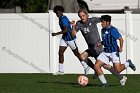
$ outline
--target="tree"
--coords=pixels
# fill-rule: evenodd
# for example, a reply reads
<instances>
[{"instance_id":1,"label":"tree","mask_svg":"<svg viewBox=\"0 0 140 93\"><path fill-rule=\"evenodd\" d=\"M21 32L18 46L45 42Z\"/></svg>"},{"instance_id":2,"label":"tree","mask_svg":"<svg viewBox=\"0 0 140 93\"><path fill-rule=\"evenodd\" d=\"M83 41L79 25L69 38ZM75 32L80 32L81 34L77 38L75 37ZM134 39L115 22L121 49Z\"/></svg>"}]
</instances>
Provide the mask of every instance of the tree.
<instances>
[{"instance_id":1,"label":"tree","mask_svg":"<svg viewBox=\"0 0 140 93\"><path fill-rule=\"evenodd\" d=\"M80 8L79 7L77 0L49 0L49 10L52 10L53 9L55 5L61 5L65 8L65 12L68 13L75 13L76 12L77 13Z\"/></svg>"},{"instance_id":2,"label":"tree","mask_svg":"<svg viewBox=\"0 0 140 93\"><path fill-rule=\"evenodd\" d=\"M7 9L14 8L14 0L0 0L0 8Z\"/></svg>"},{"instance_id":3,"label":"tree","mask_svg":"<svg viewBox=\"0 0 140 93\"><path fill-rule=\"evenodd\" d=\"M47 6L48 0L16 0L15 3L16 6L20 6L22 8L22 12L25 13L42 13L46 12L47 8Z\"/></svg>"}]
</instances>

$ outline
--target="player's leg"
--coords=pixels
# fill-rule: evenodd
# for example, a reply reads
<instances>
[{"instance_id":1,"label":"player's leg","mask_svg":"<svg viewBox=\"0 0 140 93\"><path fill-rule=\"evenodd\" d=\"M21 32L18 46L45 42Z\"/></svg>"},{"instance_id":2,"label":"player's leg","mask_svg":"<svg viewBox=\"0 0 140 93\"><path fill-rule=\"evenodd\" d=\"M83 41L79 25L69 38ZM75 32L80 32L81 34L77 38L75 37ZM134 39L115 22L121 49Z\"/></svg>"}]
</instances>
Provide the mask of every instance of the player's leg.
<instances>
[{"instance_id":1,"label":"player's leg","mask_svg":"<svg viewBox=\"0 0 140 93\"><path fill-rule=\"evenodd\" d=\"M120 80L123 79L123 75L119 73L117 73L113 66L109 65L110 64L106 65L106 63L103 67L108 70L114 75L120 79Z\"/></svg>"},{"instance_id":2,"label":"player's leg","mask_svg":"<svg viewBox=\"0 0 140 93\"><path fill-rule=\"evenodd\" d=\"M116 71L116 74L114 74L118 77L119 75L120 83L123 87L124 86L127 80L127 77L123 75L120 74L120 72L122 72L125 68L124 64L119 63L115 63L113 64L114 66L115 71L114 72Z\"/></svg>"},{"instance_id":3,"label":"player's leg","mask_svg":"<svg viewBox=\"0 0 140 93\"><path fill-rule=\"evenodd\" d=\"M99 60L96 60L95 66L94 67L98 75L98 77L100 80L102 84L102 87L108 87L107 81L104 76L104 74L101 68L104 64L105 63Z\"/></svg>"},{"instance_id":4,"label":"player's leg","mask_svg":"<svg viewBox=\"0 0 140 93\"><path fill-rule=\"evenodd\" d=\"M59 53L58 51L59 57L59 67L58 72L54 73L54 75L63 75L64 73L63 65L64 61L64 53L67 48L67 45L63 39L61 39L59 49Z\"/></svg>"},{"instance_id":5,"label":"player's leg","mask_svg":"<svg viewBox=\"0 0 140 93\"><path fill-rule=\"evenodd\" d=\"M121 81L124 77L125 78L127 77L117 72L114 68L114 67L108 64L109 65L104 65L103 67L108 70L114 75L120 79ZM125 63L120 65L121 64L118 64L119 68L119 69L123 70L128 67L127 65L130 61L131 63L131 60L127 60ZM136 69L134 65L131 65L134 67L132 67L135 72L135 68ZM125 66L125 64L126 64L126 65ZM124 85L124 84L123 83L123 85Z\"/></svg>"},{"instance_id":6,"label":"player's leg","mask_svg":"<svg viewBox=\"0 0 140 93\"><path fill-rule=\"evenodd\" d=\"M59 53L59 64L63 65L64 61L64 53L67 48L68 47L60 46L59 51L58 55ZM59 69L59 71L64 72L63 67L62 65L62 68Z\"/></svg>"},{"instance_id":7,"label":"player's leg","mask_svg":"<svg viewBox=\"0 0 140 93\"><path fill-rule=\"evenodd\" d=\"M88 66L88 67L84 69L85 75L87 75L90 68L92 68L95 72L94 67L94 65L90 59L87 57L89 57L89 53L88 55L87 51L84 51L81 55L82 60L85 60L80 62L82 63L85 62Z\"/></svg>"},{"instance_id":8,"label":"player's leg","mask_svg":"<svg viewBox=\"0 0 140 93\"><path fill-rule=\"evenodd\" d=\"M82 61L80 54L78 50L77 43L76 45L76 40L71 40L73 41L67 41L67 44L71 49L76 57L81 61Z\"/></svg>"},{"instance_id":9,"label":"player's leg","mask_svg":"<svg viewBox=\"0 0 140 93\"><path fill-rule=\"evenodd\" d=\"M119 53L117 52L113 52L112 54L111 52L111 57L113 61L115 69L118 73L122 72L122 71L128 67L130 67L134 72L136 69L136 68L134 64L133 64L131 60L127 60L125 63L121 64L120 59Z\"/></svg>"},{"instance_id":10,"label":"player's leg","mask_svg":"<svg viewBox=\"0 0 140 93\"><path fill-rule=\"evenodd\" d=\"M103 72L101 68L104 64L105 63L99 60L96 60L95 66L94 67L98 75L99 76L103 74Z\"/></svg>"},{"instance_id":11,"label":"player's leg","mask_svg":"<svg viewBox=\"0 0 140 93\"><path fill-rule=\"evenodd\" d=\"M119 63L115 63L113 64L115 69L117 73L121 73L124 69L126 69L124 64Z\"/></svg>"},{"instance_id":12,"label":"player's leg","mask_svg":"<svg viewBox=\"0 0 140 93\"><path fill-rule=\"evenodd\" d=\"M102 84L103 84L103 87L107 87L107 85L108 85L106 80L104 76L104 74L101 68L104 64L109 64L109 59L104 52L100 54L97 59L94 67Z\"/></svg>"},{"instance_id":13,"label":"player's leg","mask_svg":"<svg viewBox=\"0 0 140 93\"><path fill-rule=\"evenodd\" d=\"M116 76L118 76L120 80L120 84L123 86L124 86L127 80L127 77L120 74L120 72L121 72L125 69L125 65L120 63L120 57L119 52L114 52L110 54L112 55L111 56L113 63L114 67L115 68L111 70L115 70L114 73L116 70L116 74L115 72Z\"/></svg>"},{"instance_id":14,"label":"player's leg","mask_svg":"<svg viewBox=\"0 0 140 93\"><path fill-rule=\"evenodd\" d=\"M119 73L126 69L125 65L120 63L114 63L114 67L117 73ZM127 67L128 67L128 66L127 65Z\"/></svg>"},{"instance_id":15,"label":"player's leg","mask_svg":"<svg viewBox=\"0 0 140 93\"><path fill-rule=\"evenodd\" d=\"M76 57L78 58L82 65L84 69L85 75L86 75L89 69L88 65L87 65L81 57L80 52L79 54L78 48L76 42L76 40L71 40L73 41L67 41L68 46L70 47Z\"/></svg>"},{"instance_id":16,"label":"player's leg","mask_svg":"<svg viewBox=\"0 0 140 93\"><path fill-rule=\"evenodd\" d=\"M88 56L93 57L95 58L93 59L97 59L97 57L98 57L100 52L98 50L98 54L94 48L94 45L90 45L88 49L87 50L86 49L84 53L83 51L83 54L82 59L83 57L85 61L88 65L89 66L95 71L93 77L94 78L98 77L98 76L95 69L94 68L94 64L88 57L87 59Z\"/></svg>"},{"instance_id":17,"label":"player's leg","mask_svg":"<svg viewBox=\"0 0 140 93\"><path fill-rule=\"evenodd\" d=\"M76 51L79 49L76 49L74 50L73 51L75 55L76 57L77 55L77 57L80 61L84 69L84 74L87 75L90 68L88 64L87 65L88 61L92 61L88 58L85 60L83 60L81 56L82 54L80 56L80 53ZM94 67L94 66L95 65L91 66ZM84 59L85 59L85 58L84 57ZM92 62L92 64L93 64L93 63Z\"/></svg>"},{"instance_id":18,"label":"player's leg","mask_svg":"<svg viewBox=\"0 0 140 93\"><path fill-rule=\"evenodd\" d=\"M115 59L116 60L115 58L114 63L115 71L119 73L120 72L121 72L128 67L129 67L133 70L135 71L136 69L135 65L130 61L132 60L129 60L123 64L119 63L118 64L118 60L116 63ZM120 79L120 82L123 87L124 86L127 80L127 77L125 76L124 75L122 79Z\"/></svg>"},{"instance_id":19,"label":"player's leg","mask_svg":"<svg viewBox=\"0 0 140 93\"><path fill-rule=\"evenodd\" d=\"M120 80L123 79L123 75L119 73L117 73L114 69L114 67L108 64L104 64L103 67L108 70L114 75L120 79ZM96 72L95 72L93 76L93 80L94 79L98 76ZM93 56L96 60L98 56L98 55L94 53Z\"/></svg>"},{"instance_id":20,"label":"player's leg","mask_svg":"<svg viewBox=\"0 0 140 93\"><path fill-rule=\"evenodd\" d=\"M125 65L120 63L120 60L119 53L114 52L110 54L112 55L110 56L112 59L114 67L115 68L111 70L115 70L114 73L116 70L116 76L119 76L120 82L121 85L124 86L127 80L127 77L120 74L120 72L121 72L125 69Z\"/></svg>"},{"instance_id":21,"label":"player's leg","mask_svg":"<svg viewBox=\"0 0 140 93\"><path fill-rule=\"evenodd\" d=\"M86 60L87 59L89 55L87 51L83 51L85 52L81 53L81 56L82 60Z\"/></svg>"},{"instance_id":22,"label":"player's leg","mask_svg":"<svg viewBox=\"0 0 140 93\"><path fill-rule=\"evenodd\" d=\"M125 77L125 76L119 73L117 73L113 66L109 65L110 64L106 65L107 64L103 65L103 68L109 70L110 72L121 80ZM98 76L96 72L95 72L93 76L93 79L97 78ZM123 83L123 85L124 85L124 84Z\"/></svg>"},{"instance_id":23,"label":"player's leg","mask_svg":"<svg viewBox=\"0 0 140 93\"><path fill-rule=\"evenodd\" d=\"M121 64L120 59L119 53L118 52L114 52L110 54L112 55L110 56L112 59L115 71L118 73L122 72L125 68L126 69L124 64Z\"/></svg>"},{"instance_id":24,"label":"player's leg","mask_svg":"<svg viewBox=\"0 0 140 93\"><path fill-rule=\"evenodd\" d=\"M72 49L73 52L76 57L81 61L82 61L80 54L78 50L78 47L75 47L75 49Z\"/></svg>"},{"instance_id":25,"label":"player's leg","mask_svg":"<svg viewBox=\"0 0 140 93\"><path fill-rule=\"evenodd\" d=\"M125 68L130 67L134 72L136 70L136 66L134 65L130 59L128 60L124 63L125 67Z\"/></svg>"},{"instance_id":26,"label":"player's leg","mask_svg":"<svg viewBox=\"0 0 140 93\"><path fill-rule=\"evenodd\" d=\"M94 57L96 60L97 56L98 56L95 50L94 51L94 47L89 47L88 49L84 51L81 55L82 60L84 60L87 64L87 65L93 69L94 70L95 70L94 67L94 65L92 61L88 58L89 56ZM96 57L95 57L95 56L96 56Z\"/></svg>"},{"instance_id":27,"label":"player's leg","mask_svg":"<svg viewBox=\"0 0 140 93\"><path fill-rule=\"evenodd\" d=\"M95 71L94 67L94 63L87 57L91 56L87 50L90 50L88 49L82 53L81 56L82 60L84 60L90 68L91 68Z\"/></svg>"}]
</instances>

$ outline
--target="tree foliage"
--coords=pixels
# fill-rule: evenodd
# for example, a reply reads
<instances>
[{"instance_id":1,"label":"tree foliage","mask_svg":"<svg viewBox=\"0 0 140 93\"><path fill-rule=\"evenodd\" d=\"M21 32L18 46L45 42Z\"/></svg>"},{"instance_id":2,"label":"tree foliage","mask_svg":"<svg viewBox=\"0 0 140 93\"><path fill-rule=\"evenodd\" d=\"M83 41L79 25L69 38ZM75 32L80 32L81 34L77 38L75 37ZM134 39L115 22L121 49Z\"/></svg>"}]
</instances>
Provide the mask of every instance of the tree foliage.
<instances>
[{"instance_id":1,"label":"tree foliage","mask_svg":"<svg viewBox=\"0 0 140 93\"><path fill-rule=\"evenodd\" d=\"M22 12L25 13L41 13L46 12L47 8L48 0L15 0L15 5L20 6L22 8Z\"/></svg>"},{"instance_id":2,"label":"tree foliage","mask_svg":"<svg viewBox=\"0 0 140 93\"><path fill-rule=\"evenodd\" d=\"M0 8L7 9L11 8L15 8L15 6L20 6L22 10L23 13L42 13L47 11L47 7L48 3L49 0L0 0Z\"/></svg>"},{"instance_id":3,"label":"tree foliage","mask_svg":"<svg viewBox=\"0 0 140 93\"><path fill-rule=\"evenodd\" d=\"M65 10L65 12L69 13L70 12L77 12L79 10L79 6L77 0L0 0L0 8L8 9L9 8L15 8L15 6L20 6L23 13L42 13L47 12L48 8L49 5L49 9L53 9L55 5L60 5L64 6Z\"/></svg>"},{"instance_id":4,"label":"tree foliage","mask_svg":"<svg viewBox=\"0 0 140 93\"><path fill-rule=\"evenodd\" d=\"M68 13L77 13L80 8L78 4L77 0L50 0L49 9L52 10L53 9L55 5L61 5L65 8L65 12Z\"/></svg>"},{"instance_id":5,"label":"tree foliage","mask_svg":"<svg viewBox=\"0 0 140 93\"><path fill-rule=\"evenodd\" d=\"M0 0L0 8L7 9L15 7L14 6L14 0Z\"/></svg>"}]
</instances>

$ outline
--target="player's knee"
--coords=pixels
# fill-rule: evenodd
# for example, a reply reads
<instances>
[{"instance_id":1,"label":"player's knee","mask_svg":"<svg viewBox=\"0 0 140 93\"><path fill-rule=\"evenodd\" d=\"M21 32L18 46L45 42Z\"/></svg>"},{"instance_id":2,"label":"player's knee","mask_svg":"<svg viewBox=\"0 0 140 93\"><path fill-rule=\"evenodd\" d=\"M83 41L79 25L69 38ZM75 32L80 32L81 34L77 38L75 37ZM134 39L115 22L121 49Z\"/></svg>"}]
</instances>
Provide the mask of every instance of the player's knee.
<instances>
[{"instance_id":1,"label":"player's knee","mask_svg":"<svg viewBox=\"0 0 140 93\"><path fill-rule=\"evenodd\" d=\"M100 68L100 66L96 64L95 63L94 68L95 70L99 70Z\"/></svg>"},{"instance_id":2,"label":"player's knee","mask_svg":"<svg viewBox=\"0 0 140 93\"><path fill-rule=\"evenodd\" d=\"M85 61L86 59L83 55L79 56L81 57L81 60Z\"/></svg>"},{"instance_id":3,"label":"player's knee","mask_svg":"<svg viewBox=\"0 0 140 93\"><path fill-rule=\"evenodd\" d=\"M121 72L121 69L117 68L115 68L116 72L119 73Z\"/></svg>"},{"instance_id":4,"label":"player's knee","mask_svg":"<svg viewBox=\"0 0 140 93\"><path fill-rule=\"evenodd\" d=\"M87 58L88 56L88 53L86 51L82 53L80 57L81 57L81 58L84 62Z\"/></svg>"}]
</instances>

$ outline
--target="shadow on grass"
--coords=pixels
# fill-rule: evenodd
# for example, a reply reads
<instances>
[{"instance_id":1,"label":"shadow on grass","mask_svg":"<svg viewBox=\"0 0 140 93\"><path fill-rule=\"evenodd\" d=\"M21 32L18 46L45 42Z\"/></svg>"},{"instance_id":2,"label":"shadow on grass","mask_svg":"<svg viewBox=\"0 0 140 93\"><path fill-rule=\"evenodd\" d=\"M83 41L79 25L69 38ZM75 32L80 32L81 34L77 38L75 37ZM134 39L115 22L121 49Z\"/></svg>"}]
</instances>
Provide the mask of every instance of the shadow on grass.
<instances>
[{"instance_id":1,"label":"shadow on grass","mask_svg":"<svg viewBox=\"0 0 140 93\"><path fill-rule=\"evenodd\" d=\"M59 82L58 81L56 82L51 82L41 81L37 81L37 83L46 83L57 84L70 85L73 87L77 88L81 88L81 87L78 83L68 82L61 82L63 81ZM101 87L101 84L95 84L97 83L93 84L87 84L86 87ZM121 85L116 85L115 85L112 84L108 86L112 87L119 86Z\"/></svg>"}]
</instances>

